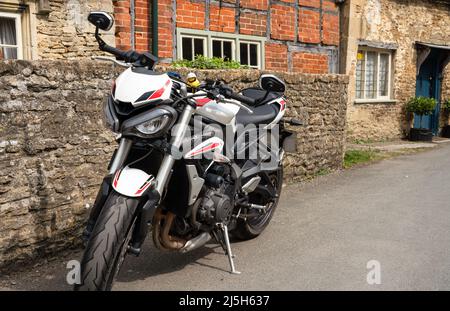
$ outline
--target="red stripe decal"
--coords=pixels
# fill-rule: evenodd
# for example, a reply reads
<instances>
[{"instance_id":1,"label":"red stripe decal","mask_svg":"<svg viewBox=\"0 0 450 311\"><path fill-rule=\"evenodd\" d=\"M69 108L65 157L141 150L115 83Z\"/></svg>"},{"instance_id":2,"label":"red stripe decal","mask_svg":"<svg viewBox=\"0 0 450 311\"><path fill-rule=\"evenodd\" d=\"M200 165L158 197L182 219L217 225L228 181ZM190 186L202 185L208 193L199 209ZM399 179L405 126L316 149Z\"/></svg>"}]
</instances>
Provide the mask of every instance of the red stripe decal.
<instances>
[{"instance_id":1,"label":"red stripe decal","mask_svg":"<svg viewBox=\"0 0 450 311\"><path fill-rule=\"evenodd\" d=\"M136 191L135 195L138 195L145 191L151 184L151 182L153 179L152 177L151 179L145 182L141 188L140 188Z\"/></svg>"},{"instance_id":2,"label":"red stripe decal","mask_svg":"<svg viewBox=\"0 0 450 311\"><path fill-rule=\"evenodd\" d=\"M167 81L164 86L153 93L147 100L155 99L161 97L164 92L169 85L170 84L170 80L167 80Z\"/></svg>"},{"instance_id":3,"label":"red stripe decal","mask_svg":"<svg viewBox=\"0 0 450 311\"><path fill-rule=\"evenodd\" d=\"M282 100L279 102L280 106L280 110L283 111L285 108L286 101L284 100Z\"/></svg>"},{"instance_id":4,"label":"red stripe decal","mask_svg":"<svg viewBox=\"0 0 450 311\"><path fill-rule=\"evenodd\" d=\"M201 107L210 102L212 100L208 98L198 98L200 99L196 99L196 102L197 106Z\"/></svg>"},{"instance_id":5,"label":"red stripe decal","mask_svg":"<svg viewBox=\"0 0 450 311\"><path fill-rule=\"evenodd\" d=\"M120 170L118 171L117 171L114 178L113 185L116 189L118 181L121 171L122 170Z\"/></svg>"},{"instance_id":6,"label":"red stripe decal","mask_svg":"<svg viewBox=\"0 0 450 311\"><path fill-rule=\"evenodd\" d=\"M199 150L196 151L189 155L189 156L193 156L199 154L199 153L203 153L216 148L220 146L220 144L218 143L213 143L204 147Z\"/></svg>"}]
</instances>

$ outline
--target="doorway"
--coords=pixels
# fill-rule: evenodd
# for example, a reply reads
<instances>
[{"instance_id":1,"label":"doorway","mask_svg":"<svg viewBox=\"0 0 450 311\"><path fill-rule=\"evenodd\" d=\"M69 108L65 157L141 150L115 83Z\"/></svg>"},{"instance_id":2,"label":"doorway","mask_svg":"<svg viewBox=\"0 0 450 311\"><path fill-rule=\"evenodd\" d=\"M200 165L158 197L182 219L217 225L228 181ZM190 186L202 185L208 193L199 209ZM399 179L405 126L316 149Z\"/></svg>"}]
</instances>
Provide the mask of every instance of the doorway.
<instances>
[{"instance_id":1,"label":"doorway","mask_svg":"<svg viewBox=\"0 0 450 311\"><path fill-rule=\"evenodd\" d=\"M432 130L433 135L437 135L439 130L439 115L440 111L441 89L443 62L447 55L447 51L436 48L432 48L428 56L421 65L416 80L416 96L422 96L436 99L437 103L433 113L430 115L423 116L422 119L416 115L414 117L414 128L422 128Z\"/></svg>"}]
</instances>

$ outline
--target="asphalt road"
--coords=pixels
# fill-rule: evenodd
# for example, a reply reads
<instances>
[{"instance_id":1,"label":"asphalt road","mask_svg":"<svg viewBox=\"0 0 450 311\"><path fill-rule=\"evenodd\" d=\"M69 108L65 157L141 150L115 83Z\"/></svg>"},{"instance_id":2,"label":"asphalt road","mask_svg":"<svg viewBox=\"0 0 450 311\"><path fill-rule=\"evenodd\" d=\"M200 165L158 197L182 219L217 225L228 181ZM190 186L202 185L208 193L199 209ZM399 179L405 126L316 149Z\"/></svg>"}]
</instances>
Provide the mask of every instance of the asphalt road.
<instances>
[{"instance_id":1,"label":"asphalt road","mask_svg":"<svg viewBox=\"0 0 450 311\"><path fill-rule=\"evenodd\" d=\"M232 275L228 273L228 262L220 247L212 244L186 255L159 252L153 248L149 239L144 252L139 258L128 257L113 290L450 290L450 144L433 150L387 160L377 163L316 178L312 181L286 187L276 214L267 230L257 239L232 244L237 266L242 275ZM6 289L57 290L71 289L65 282L66 262L71 259L77 259L80 255L76 253L46 264L38 266L27 272L0 277L0 288ZM380 265L381 284L368 285L367 280L367 262L376 259Z\"/></svg>"}]
</instances>

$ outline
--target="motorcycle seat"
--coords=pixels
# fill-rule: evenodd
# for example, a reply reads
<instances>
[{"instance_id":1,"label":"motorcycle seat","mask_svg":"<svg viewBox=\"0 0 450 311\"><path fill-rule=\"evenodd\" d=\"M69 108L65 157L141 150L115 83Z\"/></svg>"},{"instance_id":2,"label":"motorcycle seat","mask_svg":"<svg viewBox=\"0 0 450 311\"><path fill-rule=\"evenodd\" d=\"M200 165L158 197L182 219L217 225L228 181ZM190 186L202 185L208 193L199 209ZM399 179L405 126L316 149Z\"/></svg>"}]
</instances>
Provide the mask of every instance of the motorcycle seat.
<instances>
[{"instance_id":1,"label":"motorcycle seat","mask_svg":"<svg viewBox=\"0 0 450 311\"><path fill-rule=\"evenodd\" d=\"M242 95L255 99L255 105L253 106L257 106L262 105L282 96L283 96L283 93L279 92L270 91L268 92L265 90L261 88L257 87L249 87L251 88L246 88L241 91Z\"/></svg>"},{"instance_id":2,"label":"motorcycle seat","mask_svg":"<svg viewBox=\"0 0 450 311\"><path fill-rule=\"evenodd\" d=\"M277 115L279 111L279 106L272 104L265 104L254 107L252 107L253 113L250 113L246 110L241 108L238 112L236 116L236 123L245 126L249 124L256 124L254 125L263 124L268 124L274 120Z\"/></svg>"}]
</instances>

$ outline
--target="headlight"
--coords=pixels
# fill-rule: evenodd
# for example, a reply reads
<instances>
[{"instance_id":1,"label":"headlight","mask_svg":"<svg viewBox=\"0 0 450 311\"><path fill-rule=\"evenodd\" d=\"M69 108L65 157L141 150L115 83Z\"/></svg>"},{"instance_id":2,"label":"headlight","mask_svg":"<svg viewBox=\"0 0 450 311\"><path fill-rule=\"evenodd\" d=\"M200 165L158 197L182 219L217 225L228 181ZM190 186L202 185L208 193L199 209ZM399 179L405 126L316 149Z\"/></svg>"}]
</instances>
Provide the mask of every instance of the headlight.
<instances>
[{"instance_id":1,"label":"headlight","mask_svg":"<svg viewBox=\"0 0 450 311\"><path fill-rule=\"evenodd\" d=\"M122 135L127 136L137 136L143 138L150 138L160 136L166 133L174 123L177 118L177 114L176 110L169 106L163 105L154 108L135 116L123 122L121 129Z\"/></svg>"},{"instance_id":2,"label":"headlight","mask_svg":"<svg viewBox=\"0 0 450 311\"><path fill-rule=\"evenodd\" d=\"M156 118L145 122L135 126L136 129L143 134L147 135L151 135L156 133L160 131L161 129L165 128L168 123L169 123L170 119L167 115L163 115L161 116Z\"/></svg>"}]
</instances>

